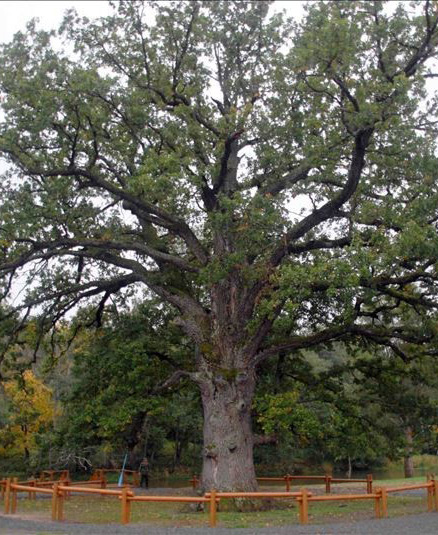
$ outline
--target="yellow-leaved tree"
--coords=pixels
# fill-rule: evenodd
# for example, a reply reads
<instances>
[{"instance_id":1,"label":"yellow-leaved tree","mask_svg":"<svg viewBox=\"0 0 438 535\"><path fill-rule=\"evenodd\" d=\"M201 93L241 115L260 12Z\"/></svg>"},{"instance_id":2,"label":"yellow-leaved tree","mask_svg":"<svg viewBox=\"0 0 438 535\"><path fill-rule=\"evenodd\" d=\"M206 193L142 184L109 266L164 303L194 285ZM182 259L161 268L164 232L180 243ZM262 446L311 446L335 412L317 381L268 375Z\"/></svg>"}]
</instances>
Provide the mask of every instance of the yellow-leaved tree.
<instances>
[{"instance_id":1,"label":"yellow-leaved tree","mask_svg":"<svg viewBox=\"0 0 438 535\"><path fill-rule=\"evenodd\" d=\"M9 380L4 385L4 398L6 409L3 415L0 431L0 457L13 457L22 456L27 460L36 446L35 438L38 434L52 425L55 412L54 403L51 389L35 376L31 370L26 370L19 379Z\"/></svg>"}]
</instances>

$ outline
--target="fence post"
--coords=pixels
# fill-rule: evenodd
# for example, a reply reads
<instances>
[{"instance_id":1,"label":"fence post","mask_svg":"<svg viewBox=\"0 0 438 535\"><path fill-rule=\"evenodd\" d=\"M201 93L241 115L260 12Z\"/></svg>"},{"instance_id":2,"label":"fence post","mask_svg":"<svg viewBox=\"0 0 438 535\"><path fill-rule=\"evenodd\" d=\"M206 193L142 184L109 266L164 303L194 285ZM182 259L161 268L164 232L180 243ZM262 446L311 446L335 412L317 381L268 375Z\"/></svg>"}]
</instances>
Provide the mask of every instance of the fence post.
<instances>
[{"instance_id":1,"label":"fence post","mask_svg":"<svg viewBox=\"0 0 438 535\"><path fill-rule=\"evenodd\" d=\"M102 473L101 480L101 489L106 489L107 483L106 478L104 473Z\"/></svg>"},{"instance_id":2,"label":"fence post","mask_svg":"<svg viewBox=\"0 0 438 535\"><path fill-rule=\"evenodd\" d=\"M373 474L367 474L367 478L366 476L367 482L367 494L372 494L373 490L372 488L373 486Z\"/></svg>"},{"instance_id":3,"label":"fence post","mask_svg":"<svg viewBox=\"0 0 438 535\"><path fill-rule=\"evenodd\" d=\"M67 501L69 499L71 495L71 491L62 491L64 492L64 496ZM67 479L63 481L64 486L70 487L71 483L70 479Z\"/></svg>"},{"instance_id":4,"label":"fence post","mask_svg":"<svg viewBox=\"0 0 438 535\"><path fill-rule=\"evenodd\" d=\"M384 518L388 517L388 510L387 506L388 500L388 496L387 491L385 487L380 488L381 496L381 516Z\"/></svg>"},{"instance_id":5,"label":"fence post","mask_svg":"<svg viewBox=\"0 0 438 535\"><path fill-rule=\"evenodd\" d=\"M128 524L130 521L130 504L128 496L129 489L127 487L123 487L121 494L122 510L121 519L121 523L124 524Z\"/></svg>"},{"instance_id":6,"label":"fence post","mask_svg":"<svg viewBox=\"0 0 438 535\"><path fill-rule=\"evenodd\" d=\"M427 474L427 482L429 486L427 488L427 509L429 513L433 510L434 500L433 493L434 485L433 480L431 476L431 474Z\"/></svg>"},{"instance_id":7,"label":"fence post","mask_svg":"<svg viewBox=\"0 0 438 535\"><path fill-rule=\"evenodd\" d=\"M288 474L287 473L284 477L286 484L286 492L290 492L290 488L291 476Z\"/></svg>"},{"instance_id":8,"label":"fence post","mask_svg":"<svg viewBox=\"0 0 438 535\"><path fill-rule=\"evenodd\" d=\"M434 479L433 478L433 482L434 488L433 486L434 496L434 500L435 510L438 511L438 480Z\"/></svg>"},{"instance_id":9,"label":"fence post","mask_svg":"<svg viewBox=\"0 0 438 535\"><path fill-rule=\"evenodd\" d=\"M210 527L216 527L217 521L217 511L216 494L216 490L212 489L210 493L209 521Z\"/></svg>"},{"instance_id":10,"label":"fence post","mask_svg":"<svg viewBox=\"0 0 438 535\"><path fill-rule=\"evenodd\" d=\"M52 521L56 521L57 520L58 502L58 483L54 483L54 484L52 488L52 500L51 507L52 505L51 511L51 515Z\"/></svg>"},{"instance_id":11,"label":"fence post","mask_svg":"<svg viewBox=\"0 0 438 535\"><path fill-rule=\"evenodd\" d=\"M12 490L11 505L11 514L15 514L17 509L17 490L13 488ZM14 485L18 484L18 478L16 477L14 477L12 481L12 482Z\"/></svg>"},{"instance_id":12,"label":"fence post","mask_svg":"<svg viewBox=\"0 0 438 535\"><path fill-rule=\"evenodd\" d=\"M58 503L57 512L57 520L61 522L62 521L64 520L64 507L65 491L61 490L58 489L58 496L57 505Z\"/></svg>"},{"instance_id":13,"label":"fence post","mask_svg":"<svg viewBox=\"0 0 438 535\"><path fill-rule=\"evenodd\" d=\"M376 497L375 498L375 514L376 518L381 518L382 516L382 505L383 497L382 499L383 494L381 488L378 488L375 493Z\"/></svg>"},{"instance_id":14,"label":"fence post","mask_svg":"<svg viewBox=\"0 0 438 535\"><path fill-rule=\"evenodd\" d=\"M332 476L330 475L325 475L326 495L331 493L331 484Z\"/></svg>"},{"instance_id":15,"label":"fence post","mask_svg":"<svg viewBox=\"0 0 438 535\"><path fill-rule=\"evenodd\" d=\"M301 524L307 524L308 522L308 497L307 490L308 489L305 488L301 489L301 495L299 498L299 519Z\"/></svg>"},{"instance_id":16,"label":"fence post","mask_svg":"<svg viewBox=\"0 0 438 535\"><path fill-rule=\"evenodd\" d=\"M4 513L9 515L10 511L10 497L11 489L10 487L11 483L11 479L7 477L6 482L5 492L4 503Z\"/></svg>"}]
</instances>

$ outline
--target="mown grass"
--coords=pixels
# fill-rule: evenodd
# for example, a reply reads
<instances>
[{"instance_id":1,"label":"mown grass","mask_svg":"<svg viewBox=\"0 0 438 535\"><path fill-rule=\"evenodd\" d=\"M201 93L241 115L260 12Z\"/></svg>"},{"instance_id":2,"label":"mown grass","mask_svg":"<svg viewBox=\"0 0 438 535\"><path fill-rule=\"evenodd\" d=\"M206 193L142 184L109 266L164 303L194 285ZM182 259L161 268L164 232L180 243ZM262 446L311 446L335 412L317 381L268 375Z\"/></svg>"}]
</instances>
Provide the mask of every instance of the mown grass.
<instances>
[{"instance_id":1,"label":"mown grass","mask_svg":"<svg viewBox=\"0 0 438 535\"><path fill-rule=\"evenodd\" d=\"M427 479L423 476L416 476L418 477L407 478L385 479L377 479L373 481L373 488L377 488L380 486L392 486L390 487L406 485L404 486L420 483L424 483Z\"/></svg>"},{"instance_id":2,"label":"mown grass","mask_svg":"<svg viewBox=\"0 0 438 535\"><path fill-rule=\"evenodd\" d=\"M132 503L131 522L166 526L183 527L208 526L208 511L198 511L186 504L176 503L150 502L146 503ZM73 495L70 499L65 501L64 512L65 519L70 522L91 523L120 523L121 505L117 497L106 497ZM231 528L278 526L298 523L298 508L296 502L283 501L282 508L244 513L225 511L218 511L218 525ZM374 500L350 501L318 502L310 503L309 520L312 524L355 521L361 519L374 518ZM389 516L397 516L427 511L426 490L418 494L390 495L388 502ZM40 498L34 501L28 500L24 494L18 502L17 515L48 520L51 514L51 499ZM397 479L374 482L376 487L383 484L392 486L401 484ZM404 485L418 480L424 483L425 478L414 478L410 480L401 480ZM312 486L312 490L322 491L322 486ZM183 494L191 495L190 489L184 489ZM349 489L344 489L345 493L352 490L353 484L349 484ZM355 491L364 492L362 488L356 485ZM333 492L342 492L339 488ZM170 489L169 495L174 494Z\"/></svg>"}]
</instances>

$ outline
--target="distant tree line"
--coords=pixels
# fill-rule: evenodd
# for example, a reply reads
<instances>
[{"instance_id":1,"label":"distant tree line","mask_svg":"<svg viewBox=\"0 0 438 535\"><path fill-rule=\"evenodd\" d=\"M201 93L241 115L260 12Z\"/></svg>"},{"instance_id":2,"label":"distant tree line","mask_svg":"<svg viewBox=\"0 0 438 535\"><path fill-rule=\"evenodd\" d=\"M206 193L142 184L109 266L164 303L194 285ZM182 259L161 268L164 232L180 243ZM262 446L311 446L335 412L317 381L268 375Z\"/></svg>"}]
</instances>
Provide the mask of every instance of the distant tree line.
<instances>
[{"instance_id":1,"label":"distant tree line","mask_svg":"<svg viewBox=\"0 0 438 535\"><path fill-rule=\"evenodd\" d=\"M65 323L58 333L57 348L47 336L40 346L37 362L33 372L28 369L32 355L30 344L36 332L36 322L30 321L3 364L4 383L0 419L0 466L10 462L17 470L34 471L48 467L69 468L73 471L89 471L94 466L119 467L124 453L128 453L128 465L135 469L143 456L148 456L154 471L163 474L200 472L202 460L202 405L198 392L188 380L177 387L163 388L167 376L191 355L191 345L174 324L172 311L156 304L153 300L146 300L131 311L106 313L101 327L82 330L66 351L62 343L70 340L78 322L84 322L91 311L83 310L74 320ZM389 459L394 461L405 458L405 475L413 475L412 456L416 453L436 453L438 446L438 365L432 357L417 357L405 363L397 354L387 355L366 346L351 346L338 343L305 352L298 358L282 353L266 362L252 408L252 415L256 438L255 463L259 473L295 473L332 469L350 474L353 469L374 469Z\"/></svg>"}]
</instances>

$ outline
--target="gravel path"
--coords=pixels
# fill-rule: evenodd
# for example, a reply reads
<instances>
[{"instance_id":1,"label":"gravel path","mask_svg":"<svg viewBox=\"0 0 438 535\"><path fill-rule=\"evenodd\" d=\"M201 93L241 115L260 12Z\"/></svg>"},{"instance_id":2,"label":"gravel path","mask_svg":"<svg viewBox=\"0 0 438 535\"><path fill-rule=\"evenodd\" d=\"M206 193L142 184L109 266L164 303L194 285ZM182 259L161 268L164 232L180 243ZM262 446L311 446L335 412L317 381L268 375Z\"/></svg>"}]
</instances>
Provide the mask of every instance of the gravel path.
<instances>
[{"instance_id":1,"label":"gravel path","mask_svg":"<svg viewBox=\"0 0 438 535\"><path fill-rule=\"evenodd\" d=\"M49 522L37 522L0 515L0 535L176 535L204 535L208 533L212 535L336 535L340 534L353 535L438 535L438 513L424 513L422 514L377 520L364 520L352 523L301 526L297 525L279 527L250 529L246 528L233 529L221 528L185 528L177 527L167 528L148 525L135 525L123 527L116 524L98 525L71 523L66 522L61 525Z\"/></svg>"}]
</instances>

